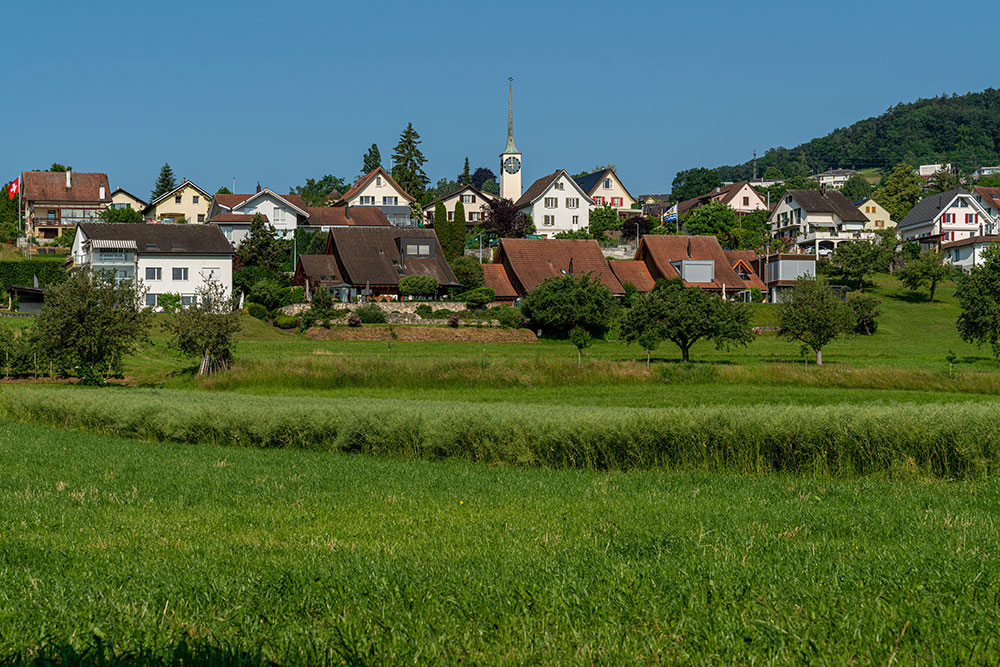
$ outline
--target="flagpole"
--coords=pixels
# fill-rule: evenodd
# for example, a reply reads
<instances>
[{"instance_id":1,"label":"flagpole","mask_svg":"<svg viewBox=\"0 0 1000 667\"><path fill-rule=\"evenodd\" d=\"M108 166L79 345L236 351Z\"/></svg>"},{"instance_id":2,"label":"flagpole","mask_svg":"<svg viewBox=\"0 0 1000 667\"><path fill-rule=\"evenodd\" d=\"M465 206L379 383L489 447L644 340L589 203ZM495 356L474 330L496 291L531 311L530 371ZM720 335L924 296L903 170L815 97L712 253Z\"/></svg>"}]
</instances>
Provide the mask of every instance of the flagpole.
<instances>
[{"instance_id":1,"label":"flagpole","mask_svg":"<svg viewBox=\"0 0 1000 667\"><path fill-rule=\"evenodd\" d=\"M26 220L22 219L21 209L22 203L22 192L24 184L23 177L23 171L21 171L18 180L18 208L19 226L24 228L23 229L26 237Z\"/></svg>"}]
</instances>

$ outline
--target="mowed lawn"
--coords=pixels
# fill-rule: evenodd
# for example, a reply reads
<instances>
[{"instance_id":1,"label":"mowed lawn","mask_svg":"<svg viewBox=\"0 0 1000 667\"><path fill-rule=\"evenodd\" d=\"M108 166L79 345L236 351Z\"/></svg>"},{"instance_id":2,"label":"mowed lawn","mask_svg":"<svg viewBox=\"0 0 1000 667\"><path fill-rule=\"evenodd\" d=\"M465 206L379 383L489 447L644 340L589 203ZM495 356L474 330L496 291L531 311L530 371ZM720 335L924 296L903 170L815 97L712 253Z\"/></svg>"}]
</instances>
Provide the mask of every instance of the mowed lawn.
<instances>
[{"instance_id":1,"label":"mowed lawn","mask_svg":"<svg viewBox=\"0 0 1000 667\"><path fill-rule=\"evenodd\" d=\"M100 637L121 647L165 647L185 637L235 649L255 649L282 663L315 664L360 655L363 662L476 663L630 662L992 663L1000 661L998 484L864 478L837 481L802 477L567 471L383 459L354 455L148 443L0 422L0 654L24 653L45 643L85 646Z\"/></svg>"}]
</instances>

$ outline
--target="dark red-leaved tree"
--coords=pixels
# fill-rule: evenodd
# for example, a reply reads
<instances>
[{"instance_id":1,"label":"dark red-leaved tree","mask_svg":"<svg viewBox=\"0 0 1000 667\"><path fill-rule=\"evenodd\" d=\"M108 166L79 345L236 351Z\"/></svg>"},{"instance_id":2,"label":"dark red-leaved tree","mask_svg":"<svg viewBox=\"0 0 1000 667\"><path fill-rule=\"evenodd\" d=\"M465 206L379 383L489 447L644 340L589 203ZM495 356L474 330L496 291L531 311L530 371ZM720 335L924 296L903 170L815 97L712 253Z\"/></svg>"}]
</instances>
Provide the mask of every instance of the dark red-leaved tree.
<instances>
[{"instance_id":1,"label":"dark red-leaved tree","mask_svg":"<svg viewBox=\"0 0 1000 667\"><path fill-rule=\"evenodd\" d=\"M502 238L521 238L532 232L533 225L529 217L518 209L510 199L498 198L488 202L483 215L482 229L487 233Z\"/></svg>"}]
</instances>

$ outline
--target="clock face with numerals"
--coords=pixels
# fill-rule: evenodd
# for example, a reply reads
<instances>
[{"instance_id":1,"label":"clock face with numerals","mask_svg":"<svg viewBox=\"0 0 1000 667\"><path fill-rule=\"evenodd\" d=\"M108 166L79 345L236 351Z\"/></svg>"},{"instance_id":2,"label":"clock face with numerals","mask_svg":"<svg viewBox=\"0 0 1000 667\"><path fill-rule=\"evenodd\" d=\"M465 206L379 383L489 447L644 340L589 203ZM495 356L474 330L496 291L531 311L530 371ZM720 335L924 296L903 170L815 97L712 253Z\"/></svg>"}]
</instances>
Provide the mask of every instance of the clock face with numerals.
<instances>
[{"instance_id":1,"label":"clock face with numerals","mask_svg":"<svg viewBox=\"0 0 1000 667\"><path fill-rule=\"evenodd\" d=\"M506 159L503 164L504 170L511 174L514 174L518 172L520 168L520 162L518 158L511 156Z\"/></svg>"}]
</instances>

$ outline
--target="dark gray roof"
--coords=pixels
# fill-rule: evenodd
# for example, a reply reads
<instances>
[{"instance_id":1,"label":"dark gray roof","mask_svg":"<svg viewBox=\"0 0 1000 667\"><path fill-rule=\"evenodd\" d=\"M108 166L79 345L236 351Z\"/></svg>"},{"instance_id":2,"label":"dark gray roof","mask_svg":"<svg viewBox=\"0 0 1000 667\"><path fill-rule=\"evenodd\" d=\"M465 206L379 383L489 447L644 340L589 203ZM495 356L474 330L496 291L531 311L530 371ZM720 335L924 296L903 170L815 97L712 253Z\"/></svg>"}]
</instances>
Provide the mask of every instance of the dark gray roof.
<instances>
[{"instance_id":1,"label":"dark gray roof","mask_svg":"<svg viewBox=\"0 0 1000 667\"><path fill-rule=\"evenodd\" d=\"M899 228L922 224L934 219L958 194L970 194L962 188L956 188L948 191L928 196L920 200L903 219L899 224Z\"/></svg>"},{"instance_id":2,"label":"dark gray roof","mask_svg":"<svg viewBox=\"0 0 1000 667\"><path fill-rule=\"evenodd\" d=\"M588 195L592 195L594 189L597 185L603 179L604 175L608 170L605 169L587 174L578 178L574 179L577 183Z\"/></svg>"},{"instance_id":3,"label":"dark gray roof","mask_svg":"<svg viewBox=\"0 0 1000 667\"><path fill-rule=\"evenodd\" d=\"M799 205L808 212L825 213L833 213L843 221L848 222L868 222L867 217L838 190L828 190L824 191L812 189L805 189L801 190L787 190L786 195L792 196Z\"/></svg>"},{"instance_id":4,"label":"dark gray roof","mask_svg":"<svg viewBox=\"0 0 1000 667\"><path fill-rule=\"evenodd\" d=\"M232 255L234 249L217 226L213 225L158 223L82 223L77 226L89 240L135 241L138 252L153 253L162 253Z\"/></svg>"}]
</instances>

